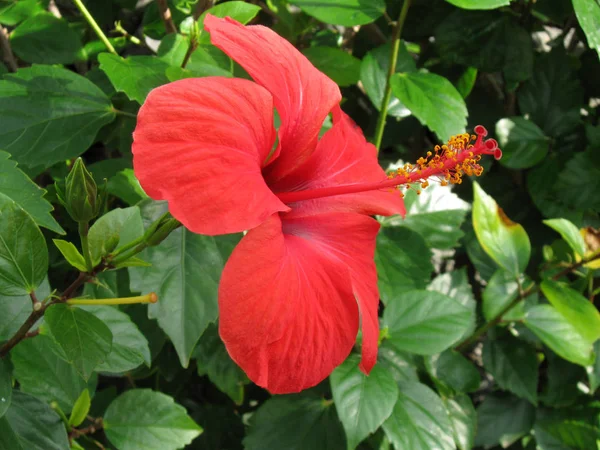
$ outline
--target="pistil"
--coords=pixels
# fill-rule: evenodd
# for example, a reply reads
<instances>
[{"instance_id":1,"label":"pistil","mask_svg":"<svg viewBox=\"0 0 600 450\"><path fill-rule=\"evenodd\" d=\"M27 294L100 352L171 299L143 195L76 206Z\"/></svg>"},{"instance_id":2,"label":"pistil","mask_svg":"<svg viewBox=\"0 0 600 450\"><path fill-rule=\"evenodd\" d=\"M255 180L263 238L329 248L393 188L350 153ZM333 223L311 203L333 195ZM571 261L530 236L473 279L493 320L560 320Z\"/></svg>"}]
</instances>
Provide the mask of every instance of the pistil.
<instances>
[{"instance_id":1,"label":"pistil","mask_svg":"<svg viewBox=\"0 0 600 450\"><path fill-rule=\"evenodd\" d=\"M291 192L284 192L276 194L281 201L287 204L302 201L339 195L373 191L394 188L408 187L413 183L419 183L423 189L430 185L428 180L436 177L442 185L462 183L462 175L473 176L480 176L484 168L478 164L483 155L492 155L497 159L501 159L502 153L494 139L483 140L487 134L485 127L479 125L474 128L476 135L463 134L451 137L447 144L435 147L434 152L428 152L426 157L419 158L416 164L407 164L389 175L387 180L375 182L335 186Z\"/></svg>"}]
</instances>

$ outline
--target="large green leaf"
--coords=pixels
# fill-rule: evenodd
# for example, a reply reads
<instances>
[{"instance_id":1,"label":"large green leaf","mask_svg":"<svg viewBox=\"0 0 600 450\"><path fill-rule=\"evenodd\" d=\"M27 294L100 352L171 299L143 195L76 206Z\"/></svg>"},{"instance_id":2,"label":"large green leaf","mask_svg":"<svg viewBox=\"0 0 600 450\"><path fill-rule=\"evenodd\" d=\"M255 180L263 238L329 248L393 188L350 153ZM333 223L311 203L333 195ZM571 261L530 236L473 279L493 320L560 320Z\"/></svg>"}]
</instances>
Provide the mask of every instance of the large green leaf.
<instances>
[{"instance_id":1,"label":"large green leaf","mask_svg":"<svg viewBox=\"0 0 600 450\"><path fill-rule=\"evenodd\" d=\"M31 394L49 403L53 401L57 402L61 409L67 413L70 412L81 392L89 386L78 373L73 366L61 357L62 351L50 336L39 335L33 339L28 339L22 342L11 351L11 359L14 365L14 376L19 382L21 391ZM89 385L93 385L95 380L91 379Z\"/></svg>"},{"instance_id":2,"label":"large green leaf","mask_svg":"<svg viewBox=\"0 0 600 450\"><path fill-rule=\"evenodd\" d=\"M545 220L544 223L559 233L563 239L567 242L573 251L578 255L582 257L586 252L586 246L583 238L578 228L571 222L563 218L558 219L553 219Z\"/></svg>"},{"instance_id":3,"label":"large green leaf","mask_svg":"<svg viewBox=\"0 0 600 450\"><path fill-rule=\"evenodd\" d=\"M0 296L17 296L33 292L45 278L48 266L48 252L44 237L32 218L10 198L0 193Z\"/></svg>"},{"instance_id":4,"label":"large green leaf","mask_svg":"<svg viewBox=\"0 0 600 450\"><path fill-rule=\"evenodd\" d=\"M349 86L357 83L360 76L361 61L350 54L338 48L328 47L309 47L302 52L311 62L314 66L332 79L340 86Z\"/></svg>"},{"instance_id":5,"label":"large green leaf","mask_svg":"<svg viewBox=\"0 0 600 450\"><path fill-rule=\"evenodd\" d=\"M441 399L428 387L420 383L413 382L401 385L398 400L391 415L383 424L383 429L396 450L429 450L433 449L446 450L455 450L452 425Z\"/></svg>"},{"instance_id":6,"label":"large green leaf","mask_svg":"<svg viewBox=\"0 0 600 450\"><path fill-rule=\"evenodd\" d=\"M360 360L360 355L351 355L344 363L336 368L331 375L330 379L333 397L340 420L345 429L348 449L355 449L362 440L379 428L382 424L391 414L398 397L398 387L392 373L380 365L376 365L367 377L358 367Z\"/></svg>"},{"instance_id":7,"label":"large green leaf","mask_svg":"<svg viewBox=\"0 0 600 450\"><path fill-rule=\"evenodd\" d=\"M38 187L27 175L17 168L17 164L10 159L10 154L0 150L0 192L13 200L23 209L28 212L38 225L46 228L60 234L65 234L64 230L55 220L50 213L53 209L52 205L44 198L45 190Z\"/></svg>"},{"instance_id":8,"label":"large green leaf","mask_svg":"<svg viewBox=\"0 0 600 450\"><path fill-rule=\"evenodd\" d=\"M397 349L389 340L385 339L380 345L378 353L378 364L384 367L390 372L397 384L400 384L409 381L420 381L417 372L417 363L415 355Z\"/></svg>"},{"instance_id":9,"label":"large green leaf","mask_svg":"<svg viewBox=\"0 0 600 450\"><path fill-rule=\"evenodd\" d=\"M467 394L461 394L455 397L442 399L448 413L452 426L454 440L457 446L461 450L471 450L474 445L474 441L477 424L477 417L475 409L471 400Z\"/></svg>"},{"instance_id":10,"label":"large green leaf","mask_svg":"<svg viewBox=\"0 0 600 450\"><path fill-rule=\"evenodd\" d=\"M149 389L133 389L122 394L110 404L104 416L103 422L106 435L112 444L120 450L176 450L189 444L202 432L202 428L195 423L187 414L183 407L175 403L172 397Z\"/></svg>"},{"instance_id":11,"label":"large green leaf","mask_svg":"<svg viewBox=\"0 0 600 450\"><path fill-rule=\"evenodd\" d=\"M600 57L600 4L598 0L573 0L573 5L577 17L581 26L584 31L587 38L589 47L595 49Z\"/></svg>"},{"instance_id":12,"label":"large green leaf","mask_svg":"<svg viewBox=\"0 0 600 450\"><path fill-rule=\"evenodd\" d=\"M501 164L512 169L522 169L529 168L537 164L544 159L548 152L550 145L550 139L546 137L543 131L534 123L521 116L517 117L503 118L496 123L496 133L502 152Z\"/></svg>"},{"instance_id":13,"label":"large green leaf","mask_svg":"<svg viewBox=\"0 0 600 450\"><path fill-rule=\"evenodd\" d=\"M484 250L497 264L516 277L525 271L531 254L531 246L528 235L522 226L509 219L492 197L485 193L478 183L474 182L473 225L478 240Z\"/></svg>"},{"instance_id":14,"label":"large green leaf","mask_svg":"<svg viewBox=\"0 0 600 450\"><path fill-rule=\"evenodd\" d=\"M218 315L217 292L220 276L226 260L234 247L240 239L239 235L216 237L198 235L181 228L174 232L158 246L149 249L143 254L143 259L151 263L152 267L130 268L132 290L141 291L153 291L157 293L159 301L149 307L149 318L158 319L159 324L173 342L183 366L187 367L192 352L198 340L209 324L215 321Z\"/></svg>"},{"instance_id":15,"label":"large green leaf","mask_svg":"<svg viewBox=\"0 0 600 450\"><path fill-rule=\"evenodd\" d=\"M25 321L32 311L32 303L29 294L24 294L17 296L5 296L0 293L0 342L6 340L13 336ZM40 300L45 299L50 293L50 287L46 278L35 291L36 297Z\"/></svg>"},{"instance_id":16,"label":"large green leaf","mask_svg":"<svg viewBox=\"0 0 600 450\"><path fill-rule=\"evenodd\" d=\"M391 79L392 90L394 94L411 112L421 123L429 127L442 141L446 141L453 135L463 132L467 123L468 112L463 98L449 80L436 74L423 72L411 72L407 73L396 73Z\"/></svg>"},{"instance_id":17,"label":"large green leaf","mask_svg":"<svg viewBox=\"0 0 600 450\"><path fill-rule=\"evenodd\" d=\"M236 404L241 405L244 399L244 385L249 383L249 379L237 364L230 357L218 333L218 327L211 323L202 335L193 355L197 362L197 367L199 375L207 374L209 378L220 390L228 395Z\"/></svg>"},{"instance_id":18,"label":"large green leaf","mask_svg":"<svg viewBox=\"0 0 600 450\"><path fill-rule=\"evenodd\" d=\"M343 429L336 414L336 410L332 403L326 401L309 391L294 396L288 395L271 397L252 415L246 437L243 442L245 450L283 449L290 450L319 450L342 449L346 447L346 442Z\"/></svg>"},{"instance_id":19,"label":"large green leaf","mask_svg":"<svg viewBox=\"0 0 600 450\"><path fill-rule=\"evenodd\" d=\"M586 151L587 152L577 153L573 158L568 161L566 165L561 171L555 186L558 199L564 203L578 209L586 210L591 209L596 210L600 209L600 196L597 195L596 183L600 176L600 163L595 156L598 152Z\"/></svg>"},{"instance_id":20,"label":"large green leaf","mask_svg":"<svg viewBox=\"0 0 600 450\"><path fill-rule=\"evenodd\" d=\"M391 45L385 44L373 50L366 54L361 63L360 72L360 80L367 94L376 108L381 110L387 79L390 61ZM416 71L416 64L414 60L407 50L405 43L401 41L398 53L396 68L395 72L409 72ZM396 117L408 117L411 113L394 95L389 100L387 114Z\"/></svg>"},{"instance_id":21,"label":"large green leaf","mask_svg":"<svg viewBox=\"0 0 600 450\"><path fill-rule=\"evenodd\" d=\"M482 311L486 320L492 320L506 308L510 303L516 299L519 294L519 282L524 285L525 278L521 276L519 281L510 273L500 268L493 274L483 292L482 297ZM503 315L502 319L506 321L511 321L522 320L525 314L523 301L512 307L507 313Z\"/></svg>"},{"instance_id":22,"label":"large green leaf","mask_svg":"<svg viewBox=\"0 0 600 450\"><path fill-rule=\"evenodd\" d=\"M537 401L538 369L537 358L535 349L527 343L508 335L496 340L486 340L483 349L483 361L486 370L490 373L501 388L508 390L536 405Z\"/></svg>"},{"instance_id":23,"label":"large green leaf","mask_svg":"<svg viewBox=\"0 0 600 450\"><path fill-rule=\"evenodd\" d=\"M456 6L464 9L481 10L495 9L504 6L508 6L511 0L445 0Z\"/></svg>"},{"instance_id":24,"label":"large green leaf","mask_svg":"<svg viewBox=\"0 0 600 450\"><path fill-rule=\"evenodd\" d=\"M551 52L538 54L533 77L529 80L519 89L517 97L522 114L528 114L530 119L542 129L546 135L554 137L563 135L571 131L581 123L580 110L583 106L583 91L578 78L571 67L569 59L563 48L557 47Z\"/></svg>"},{"instance_id":25,"label":"large green leaf","mask_svg":"<svg viewBox=\"0 0 600 450\"><path fill-rule=\"evenodd\" d=\"M425 288L430 278L430 273L434 270L431 261L431 253L422 237L416 232L405 228L393 227L384 227L377 236L377 244L375 258L379 277L378 283L381 299L385 303L408 290Z\"/></svg>"},{"instance_id":26,"label":"large green leaf","mask_svg":"<svg viewBox=\"0 0 600 450\"><path fill-rule=\"evenodd\" d=\"M427 370L438 386L440 392L449 391L449 394L465 392L473 392L477 390L481 383L481 377L475 365L459 353L452 350L447 350L440 354L431 356L425 359L425 365Z\"/></svg>"},{"instance_id":27,"label":"large green leaf","mask_svg":"<svg viewBox=\"0 0 600 450\"><path fill-rule=\"evenodd\" d=\"M550 280L544 280L541 285L542 292L558 312L583 336L586 341L592 343L600 339L600 314L595 306L586 298L576 291L566 286L565 284Z\"/></svg>"},{"instance_id":28,"label":"large green leaf","mask_svg":"<svg viewBox=\"0 0 600 450\"><path fill-rule=\"evenodd\" d=\"M5 413L10 406L12 395L12 377L10 369L8 363L1 359L0 360L0 419Z\"/></svg>"},{"instance_id":29,"label":"large green leaf","mask_svg":"<svg viewBox=\"0 0 600 450\"><path fill-rule=\"evenodd\" d=\"M125 59L119 56L108 53L103 53L98 56L100 67L106 74L116 89L126 94L128 98L142 104L150 91L159 86L170 82L166 75L166 69L170 66L161 59L151 56L132 56Z\"/></svg>"},{"instance_id":30,"label":"large green leaf","mask_svg":"<svg viewBox=\"0 0 600 450\"><path fill-rule=\"evenodd\" d=\"M104 93L89 80L71 71L58 67L36 65L5 76L0 83L0 148L9 152L15 161L30 167L48 167L57 162L78 156L90 147L99 129L114 119L115 115L110 102Z\"/></svg>"},{"instance_id":31,"label":"large green leaf","mask_svg":"<svg viewBox=\"0 0 600 450\"><path fill-rule=\"evenodd\" d=\"M460 339L470 324L471 314L469 309L450 297L434 291L419 291L413 290L398 296L387 303L384 313L384 324L389 327L389 341L399 349L423 355L429 355L442 352Z\"/></svg>"},{"instance_id":32,"label":"large green leaf","mask_svg":"<svg viewBox=\"0 0 600 450\"><path fill-rule=\"evenodd\" d=\"M105 361L111 350L112 340L112 334L110 330L102 321L92 314L81 309L64 304L55 304L47 309L44 316L45 322L51 334L63 351L67 359L83 377L87 380L98 365Z\"/></svg>"},{"instance_id":33,"label":"large green leaf","mask_svg":"<svg viewBox=\"0 0 600 450\"><path fill-rule=\"evenodd\" d=\"M579 332L577 328L567 321L559 311L550 305L538 305L528 309L525 319L525 325L549 347L555 352L563 358L576 364L584 366L590 365L594 360L592 343L585 339Z\"/></svg>"},{"instance_id":34,"label":"large green leaf","mask_svg":"<svg viewBox=\"0 0 600 450\"><path fill-rule=\"evenodd\" d=\"M367 24L373 22L383 14L387 8L384 0L371 0L367 1L361 0L290 0L290 3L299 7L305 12L323 22L335 25L351 26Z\"/></svg>"},{"instance_id":35,"label":"large green leaf","mask_svg":"<svg viewBox=\"0 0 600 450\"><path fill-rule=\"evenodd\" d=\"M81 308L100 319L110 330L113 336L111 349L105 361L94 370L101 372L122 373L131 370L145 363L149 367L151 363L151 357L147 339L140 331L127 314L114 307L102 305L94 305Z\"/></svg>"},{"instance_id":36,"label":"large green leaf","mask_svg":"<svg viewBox=\"0 0 600 450\"><path fill-rule=\"evenodd\" d=\"M34 15L45 12L47 5L46 0L20 0L18 1L3 3L0 7L0 23L11 26L13 26L25 19Z\"/></svg>"},{"instance_id":37,"label":"large green leaf","mask_svg":"<svg viewBox=\"0 0 600 450\"><path fill-rule=\"evenodd\" d=\"M46 404L36 398L21 392L14 391L11 405L4 417L0 418L0 450L65 450L70 448L65 427L59 416Z\"/></svg>"},{"instance_id":38,"label":"large green leaf","mask_svg":"<svg viewBox=\"0 0 600 450\"><path fill-rule=\"evenodd\" d=\"M492 447L499 444L504 448L508 447L521 437L529 432L533 425L535 417L535 407L525 400L520 399L516 397L499 397L492 395L488 395L477 409L477 417L478 427L475 442L476 446Z\"/></svg>"},{"instance_id":39,"label":"large green leaf","mask_svg":"<svg viewBox=\"0 0 600 450\"><path fill-rule=\"evenodd\" d=\"M536 413L535 432L536 442L541 450L562 450L579 449L584 450L597 448L597 442L600 438L600 430L595 419L598 414L597 408L591 408L583 406L572 408L548 409L539 409Z\"/></svg>"},{"instance_id":40,"label":"large green leaf","mask_svg":"<svg viewBox=\"0 0 600 450\"><path fill-rule=\"evenodd\" d=\"M82 49L81 39L78 33L70 27L68 22L49 13L42 13L30 17L19 25L11 34L11 46L17 56L28 63L49 64L68 64L73 63Z\"/></svg>"}]
</instances>

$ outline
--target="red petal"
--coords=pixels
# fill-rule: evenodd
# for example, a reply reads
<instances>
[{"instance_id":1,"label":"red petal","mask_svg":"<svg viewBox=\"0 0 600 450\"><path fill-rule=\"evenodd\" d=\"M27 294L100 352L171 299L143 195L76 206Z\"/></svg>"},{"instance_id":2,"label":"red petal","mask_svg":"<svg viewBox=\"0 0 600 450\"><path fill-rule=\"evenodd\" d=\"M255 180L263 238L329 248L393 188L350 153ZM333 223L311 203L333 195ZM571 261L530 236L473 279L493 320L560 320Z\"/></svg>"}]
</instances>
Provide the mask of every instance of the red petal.
<instances>
[{"instance_id":1,"label":"red petal","mask_svg":"<svg viewBox=\"0 0 600 450\"><path fill-rule=\"evenodd\" d=\"M338 104L341 99L340 91L336 84L313 66L304 56L287 41L268 28L261 26L244 26L230 18L220 19L208 14L204 22L205 28L210 31L212 43L221 49L244 68L256 82L267 89L273 96L275 106L281 119L279 137L280 155L267 169L271 179L276 180L288 173L303 162L314 150L323 121L334 105Z\"/></svg>"},{"instance_id":2,"label":"red petal","mask_svg":"<svg viewBox=\"0 0 600 450\"><path fill-rule=\"evenodd\" d=\"M193 232L211 235L237 232L255 227L276 212L290 209L276 198L266 184L261 172L261 166L272 149L275 139L272 117L272 99L268 92L251 81L216 77L198 79L187 79L168 84L151 91L139 112L133 146L135 173L145 191L153 198L168 200L171 213Z\"/></svg>"},{"instance_id":3,"label":"red petal","mask_svg":"<svg viewBox=\"0 0 600 450\"><path fill-rule=\"evenodd\" d=\"M352 184L383 181L387 179L386 174L377 161L377 152L375 147L366 141L362 131L337 105L333 110L333 127L324 134L316 150L305 163L283 179L276 183L269 183L274 192L286 192ZM371 215L375 214L387 216L397 214L405 215L404 203L398 191L392 189L340 195L303 202L293 205L293 210L290 214L304 216L310 214L337 211L356 212Z\"/></svg>"},{"instance_id":4,"label":"red petal","mask_svg":"<svg viewBox=\"0 0 600 450\"><path fill-rule=\"evenodd\" d=\"M361 298L360 308L363 313L364 346L369 359L366 365L371 367L377 350L377 297L362 300L368 284L371 291L377 293L373 262L375 238L379 226L372 218L356 214L338 213L281 221L279 215L274 215L266 222L248 233L234 251L223 272L219 289L220 333L230 355L255 383L266 388L273 393L297 392L315 385L325 378L347 357L355 341L359 322L356 294ZM364 267L372 267L365 276L357 272Z\"/></svg>"}]
</instances>

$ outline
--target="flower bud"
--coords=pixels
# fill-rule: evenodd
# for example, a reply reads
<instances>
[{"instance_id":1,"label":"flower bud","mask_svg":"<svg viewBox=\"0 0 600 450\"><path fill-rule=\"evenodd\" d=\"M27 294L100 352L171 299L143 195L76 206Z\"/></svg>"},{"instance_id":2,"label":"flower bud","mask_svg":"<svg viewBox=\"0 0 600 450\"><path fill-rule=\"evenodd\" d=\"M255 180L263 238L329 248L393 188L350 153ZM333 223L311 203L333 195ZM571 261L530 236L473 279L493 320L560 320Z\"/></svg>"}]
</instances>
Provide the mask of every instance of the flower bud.
<instances>
[{"instance_id":1,"label":"flower bud","mask_svg":"<svg viewBox=\"0 0 600 450\"><path fill-rule=\"evenodd\" d=\"M87 222L94 218L98 215L102 202L98 194L98 188L92 176L85 166L81 158L77 158L70 172L65 181L65 187L64 194L57 185L57 191L59 198L66 208L70 216L77 222Z\"/></svg>"},{"instance_id":2,"label":"flower bud","mask_svg":"<svg viewBox=\"0 0 600 450\"><path fill-rule=\"evenodd\" d=\"M160 221L157 227L149 230L146 234L144 238L145 243L149 246L155 246L159 244L168 237L170 233L182 225L180 222L172 217L168 216L164 220Z\"/></svg>"}]
</instances>

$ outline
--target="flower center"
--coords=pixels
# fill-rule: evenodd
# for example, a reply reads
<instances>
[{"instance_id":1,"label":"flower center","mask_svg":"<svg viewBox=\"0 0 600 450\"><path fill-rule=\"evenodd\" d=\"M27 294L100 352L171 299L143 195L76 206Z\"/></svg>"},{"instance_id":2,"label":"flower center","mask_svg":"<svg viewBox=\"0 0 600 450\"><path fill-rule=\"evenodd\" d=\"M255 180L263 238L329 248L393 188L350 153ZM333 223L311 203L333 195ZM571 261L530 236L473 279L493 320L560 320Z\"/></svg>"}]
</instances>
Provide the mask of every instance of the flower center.
<instances>
[{"instance_id":1,"label":"flower center","mask_svg":"<svg viewBox=\"0 0 600 450\"><path fill-rule=\"evenodd\" d=\"M284 192L276 194L279 199L286 204L313 199L339 195L402 187L410 188L410 184L419 182L422 188L427 188L430 179L437 179L442 185L462 183L462 175L473 176L480 176L483 171L483 167L479 165L482 155L492 155L497 159L501 159L502 153L494 139L483 140L487 134L485 127L479 125L474 128L475 135L463 134L451 137L447 144L435 147L433 152L427 152L426 157L419 158L416 164L407 164L388 175L388 179L376 182L360 183L327 187L291 192Z\"/></svg>"}]
</instances>

